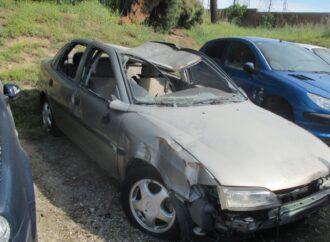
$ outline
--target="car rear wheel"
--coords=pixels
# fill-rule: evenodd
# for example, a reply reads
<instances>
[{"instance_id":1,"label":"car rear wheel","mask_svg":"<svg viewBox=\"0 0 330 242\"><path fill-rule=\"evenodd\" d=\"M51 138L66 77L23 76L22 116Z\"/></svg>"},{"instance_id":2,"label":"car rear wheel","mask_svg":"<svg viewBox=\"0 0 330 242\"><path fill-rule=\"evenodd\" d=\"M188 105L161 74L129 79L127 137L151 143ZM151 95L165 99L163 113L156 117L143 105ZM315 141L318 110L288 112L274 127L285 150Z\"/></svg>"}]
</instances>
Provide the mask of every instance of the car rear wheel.
<instances>
[{"instance_id":1,"label":"car rear wheel","mask_svg":"<svg viewBox=\"0 0 330 242\"><path fill-rule=\"evenodd\" d=\"M130 222L136 227L144 232L161 239L170 240L175 240L180 238L180 230L177 217L177 213L173 206L167 189L164 185L160 176L154 168L147 166L143 166L131 171L128 175L123 185L122 196L122 202L124 210Z\"/></svg>"},{"instance_id":2,"label":"car rear wheel","mask_svg":"<svg viewBox=\"0 0 330 242\"><path fill-rule=\"evenodd\" d=\"M46 100L43 101L42 110L42 116L43 126L47 131L49 133L55 136L60 136L61 134L60 130L57 127L54 122L53 115L48 101Z\"/></svg>"}]
</instances>

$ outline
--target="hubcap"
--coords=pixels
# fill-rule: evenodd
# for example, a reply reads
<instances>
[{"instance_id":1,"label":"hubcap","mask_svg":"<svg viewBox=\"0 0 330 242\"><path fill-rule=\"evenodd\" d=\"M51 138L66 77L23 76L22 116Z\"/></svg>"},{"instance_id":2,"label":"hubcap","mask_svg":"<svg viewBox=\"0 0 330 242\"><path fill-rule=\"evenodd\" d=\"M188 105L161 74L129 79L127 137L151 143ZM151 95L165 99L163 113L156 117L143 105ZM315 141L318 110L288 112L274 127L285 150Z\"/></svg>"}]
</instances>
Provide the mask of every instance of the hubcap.
<instances>
[{"instance_id":1,"label":"hubcap","mask_svg":"<svg viewBox=\"0 0 330 242\"><path fill-rule=\"evenodd\" d=\"M43 125L48 131L51 128L52 124L52 116L49 104L47 103L49 102L45 102L43 105L42 115L43 119Z\"/></svg>"},{"instance_id":2,"label":"hubcap","mask_svg":"<svg viewBox=\"0 0 330 242\"><path fill-rule=\"evenodd\" d=\"M175 211L173 207L170 202L168 192L166 188L161 184L155 180L147 179L143 179L134 184L131 190L129 198L130 208L134 217L139 224L144 228L149 231L155 233L162 233L168 231L172 226L175 220Z\"/></svg>"}]
</instances>

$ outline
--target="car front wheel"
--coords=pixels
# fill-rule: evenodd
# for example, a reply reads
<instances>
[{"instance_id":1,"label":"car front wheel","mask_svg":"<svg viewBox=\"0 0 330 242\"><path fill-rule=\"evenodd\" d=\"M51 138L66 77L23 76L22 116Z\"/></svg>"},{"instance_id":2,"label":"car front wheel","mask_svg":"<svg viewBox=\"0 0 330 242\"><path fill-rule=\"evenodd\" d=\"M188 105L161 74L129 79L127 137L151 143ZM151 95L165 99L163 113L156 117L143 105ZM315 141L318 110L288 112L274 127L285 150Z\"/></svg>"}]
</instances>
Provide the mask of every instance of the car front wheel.
<instances>
[{"instance_id":1,"label":"car front wheel","mask_svg":"<svg viewBox=\"0 0 330 242\"><path fill-rule=\"evenodd\" d=\"M134 226L151 235L158 238L168 240L175 240L180 238L180 230L177 217L177 214L171 202L168 190L164 185L160 176L154 168L147 166L143 166L131 171L128 175L123 185L122 198L123 207L129 220Z\"/></svg>"}]
</instances>

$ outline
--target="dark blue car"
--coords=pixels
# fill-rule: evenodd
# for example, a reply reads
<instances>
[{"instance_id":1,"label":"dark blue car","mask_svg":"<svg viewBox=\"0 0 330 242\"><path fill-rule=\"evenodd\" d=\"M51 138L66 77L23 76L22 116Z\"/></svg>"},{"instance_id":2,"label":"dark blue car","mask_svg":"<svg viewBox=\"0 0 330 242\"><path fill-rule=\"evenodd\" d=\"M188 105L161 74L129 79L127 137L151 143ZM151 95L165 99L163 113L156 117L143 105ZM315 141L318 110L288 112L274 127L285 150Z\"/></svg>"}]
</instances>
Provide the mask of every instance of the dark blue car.
<instances>
[{"instance_id":1,"label":"dark blue car","mask_svg":"<svg viewBox=\"0 0 330 242\"><path fill-rule=\"evenodd\" d=\"M18 140L17 133L9 105L9 100L15 98L19 92L19 87L9 84L2 86L1 81L0 83L0 165L0 242L16 241L33 242L37 240L36 233L36 215L34 191L29 161Z\"/></svg>"},{"instance_id":2,"label":"dark blue car","mask_svg":"<svg viewBox=\"0 0 330 242\"><path fill-rule=\"evenodd\" d=\"M329 144L330 141L330 66L321 59L307 50L294 44L280 40L250 37L233 37L212 40L206 43L200 50L206 54L219 64L226 72L246 93L252 102L265 108L285 118L294 122L308 130Z\"/></svg>"}]
</instances>

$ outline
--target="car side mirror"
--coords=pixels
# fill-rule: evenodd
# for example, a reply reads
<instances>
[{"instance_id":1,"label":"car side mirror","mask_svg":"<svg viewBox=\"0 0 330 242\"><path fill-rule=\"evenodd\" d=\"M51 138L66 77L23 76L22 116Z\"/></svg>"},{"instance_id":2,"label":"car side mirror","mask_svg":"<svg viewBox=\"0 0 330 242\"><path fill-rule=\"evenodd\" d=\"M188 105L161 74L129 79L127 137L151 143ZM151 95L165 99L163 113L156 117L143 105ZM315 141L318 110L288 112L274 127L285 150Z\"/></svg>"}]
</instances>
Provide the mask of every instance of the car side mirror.
<instances>
[{"instance_id":1,"label":"car side mirror","mask_svg":"<svg viewBox=\"0 0 330 242\"><path fill-rule=\"evenodd\" d=\"M112 101L110 101L109 106L110 109L112 110L124 112L127 112L129 108L129 104L127 103L122 102L121 100L116 99Z\"/></svg>"},{"instance_id":2,"label":"car side mirror","mask_svg":"<svg viewBox=\"0 0 330 242\"><path fill-rule=\"evenodd\" d=\"M3 88L3 92L5 96L6 96L11 100L12 100L16 99L21 91L18 85L12 84L4 84Z\"/></svg>"},{"instance_id":3,"label":"car side mirror","mask_svg":"<svg viewBox=\"0 0 330 242\"><path fill-rule=\"evenodd\" d=\"M244 64L243 68L246 73L251 74L255 73L256 70L255 69L254 63L250 62L248 62Z\"/></svg>"}]
</instances>

